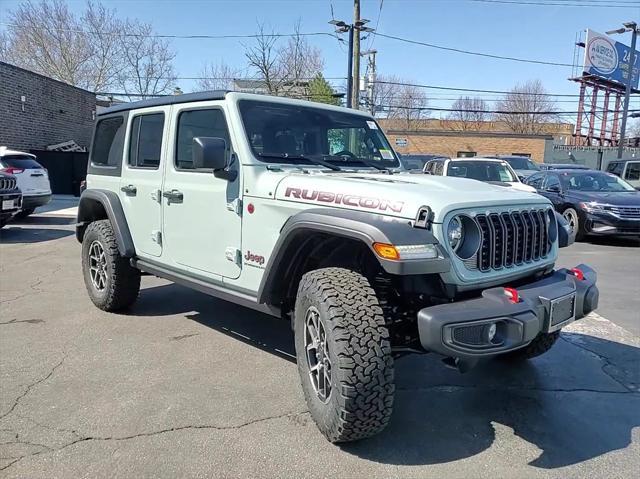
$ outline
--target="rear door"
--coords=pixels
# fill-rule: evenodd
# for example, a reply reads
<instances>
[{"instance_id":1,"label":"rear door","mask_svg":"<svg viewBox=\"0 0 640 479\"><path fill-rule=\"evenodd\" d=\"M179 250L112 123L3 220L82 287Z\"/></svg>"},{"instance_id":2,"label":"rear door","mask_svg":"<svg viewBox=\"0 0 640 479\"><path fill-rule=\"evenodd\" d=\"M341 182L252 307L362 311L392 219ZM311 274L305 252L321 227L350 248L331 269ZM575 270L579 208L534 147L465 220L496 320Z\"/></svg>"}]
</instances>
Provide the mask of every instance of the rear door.
<instances>
[{"instance_id":1,"label":"rear door","mask_svg":"<svg viewBox=\"0 0 640 479\"><path fill-rule=\"evenodd\" d=\"M163 250L162 237L162 218L161 189L164 163L161 159L167 146L167 132L170 105L137 111L129 115L125 148L125 159L123 163L119 194L136 249L138 255L160 256Z\"/></svg>"},{"instance_id":2,"label":"rear door","mask_svg":"<svg viewBox=\"0 0 640 479\"><path fill-rule=\"evenodd\" d=\"M6 155L0 159L3 171L13 174L17 180L18 186L21 190L24 196L31 196L51 194L47 170L41 165L30 155Z\"/></svg>"}]
</instances>

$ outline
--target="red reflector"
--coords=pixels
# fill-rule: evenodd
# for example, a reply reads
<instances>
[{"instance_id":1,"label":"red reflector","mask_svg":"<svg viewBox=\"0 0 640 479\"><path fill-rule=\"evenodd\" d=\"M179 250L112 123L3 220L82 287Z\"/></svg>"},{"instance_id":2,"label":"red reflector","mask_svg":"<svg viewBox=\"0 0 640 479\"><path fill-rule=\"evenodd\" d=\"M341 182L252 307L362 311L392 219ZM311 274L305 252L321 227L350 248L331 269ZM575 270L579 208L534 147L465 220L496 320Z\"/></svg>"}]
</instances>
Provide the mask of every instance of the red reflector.
<instances>
[{"instance_id":1,"label":"red reflector","mask_svg":"<svg viewBox=\"0 0 640 479\"><path fill-rule=\"evenodd\" d=\"M247 207L248 212L251 214L253 214L255 210L255 208L253 204L251 203L249 203Z\"/></svg>"},{"instance_id":2,"label":"red reflector","mask_svg":"<svg viewBox=\"0 0 640 479\"><path fill-rule=\"evenodd\" d=\"M579 280L584 280L584 274L581 269L576 268L574 268L569 271Z\"/></svg>"},{"instance_id":3,"label":"red reflector","mask_svg":"<svg viewBox=\"0 0 640 479\"><path fill-rule=\"evenodd\" d=\"M505 294L509 299L510 302L514 303L514 304L519 302L520 300L518 291L514 288L505 287L504 290Z\"/></svg>"}]
</instances>

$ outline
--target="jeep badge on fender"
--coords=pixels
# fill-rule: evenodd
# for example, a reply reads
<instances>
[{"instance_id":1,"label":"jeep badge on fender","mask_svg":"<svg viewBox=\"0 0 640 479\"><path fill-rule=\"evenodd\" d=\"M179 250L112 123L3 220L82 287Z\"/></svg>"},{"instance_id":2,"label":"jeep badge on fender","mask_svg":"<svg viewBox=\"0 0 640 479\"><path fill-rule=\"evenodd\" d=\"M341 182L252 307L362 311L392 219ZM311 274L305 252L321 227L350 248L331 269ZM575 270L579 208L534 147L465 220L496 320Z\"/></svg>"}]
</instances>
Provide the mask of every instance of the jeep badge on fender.
<instances>
[{"instance_id":1,"label":"jeep badge on fender","mask_svg":"<svg viewBox=\"0 0 640 479\"><path fill-rule=\"evenodd\" d=\"M548 351L558 339L561 328L593 311L599 302L595 271L583 263L571 269L554 269L559 249L573 242L569 228L545 197L469 179L405 173L377 121L365 112L298 100L233 92L215 91L166 97L113 106L98 113L88 167L87 186L79 202L76 235L82 246L83 275L88 295L99 309L116 312L132 306L139 294L142 271L292 322L301 386L312 418L329 442L360 440L380 432L390 420L394 398L394 358L410 352L435 353L464 373L481 359L501 355L514 361L535 357Z\"/></svg>"}]
</instances>

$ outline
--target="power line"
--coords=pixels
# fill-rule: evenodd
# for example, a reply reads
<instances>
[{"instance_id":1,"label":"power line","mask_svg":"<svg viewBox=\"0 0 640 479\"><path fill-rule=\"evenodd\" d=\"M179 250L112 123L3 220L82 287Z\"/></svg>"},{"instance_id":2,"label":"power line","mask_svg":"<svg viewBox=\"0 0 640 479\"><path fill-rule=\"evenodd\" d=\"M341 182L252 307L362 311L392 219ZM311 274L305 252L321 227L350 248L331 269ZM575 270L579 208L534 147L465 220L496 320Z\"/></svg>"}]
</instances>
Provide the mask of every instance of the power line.
<instances>
[{"instance_id":1,"label":"power line","mask_svg":"<svg viewBox=\"0 0 640 479\"><path fill-rule=\"evenodd\" d=\"M493 110L484 110L462 109L447 108L427 107L420 107L397 105L376 105L380 108L385 108L406 110L419 111L440 111L453 112L476 113L496 114L517 115L568 115L573 116L578 114L578 112L556 111L551 110L549 111L515 111ZM630 114L637 111L640 112L640 110L630 110ZM606 110L609 112L615 112L615 110Z\"/></svg>"},{"instance_id":2,"label":"power line","mask_svg":"<svg viewBox=\"0 0 640 479\"><path fill-rule=\"evenodd\" d=\"M53 31L81 34L94 35L101 35L121 37L146 38L184 39L231 39L254 38L267 37L274 38L304 36L325 36L334 37L334 34L326 32L291 33L253 34L235 34L213 35L187 35L165 34L143 34L114 32L94 31L57 28ZM19 24L0 22L1 25L17 28L22 28Z\"/></svg>"},{"instance_id":3,"label":"power line","mask_svg":"<svg viewBox=\"0 0 640 479\"><path fill-rule=\"evenodd\" d=\"M371 39L367 48L367 50L371 50L372 47L375 40L381 16L384 0L380 0L378 13L373 33Z\"/></svg>"},{"instance_id":4,"label":"power line","mask_svg":"<svg viewBox=\"0 0 640 479\"><path fill-rule=\"evenodd\" d=\"M425 46L431 48L448 51L470 55L517 62L566 67L573 67L573 64L528 59L506 56L477 52L439 45L404 38L396 36L378 33L378 36L403 42L418 45Z\"/></svg>"},{"instance_id":5,"label":"power line","mask_svg":"<svg viewBox=\"0 0 640 479\"><path fill-rule=\"evenodd\" d=\"M600 4L585 2L585 0L576 0L571 3L558 2L558 0L554 2L532 1L500 0L462 0L477 3L500 4L522 5L529 6L550 6L573 7L612 8L627 8L635 6L640 6L638 3L626 3L619 0L614 4L610 2Z\"/></svg>"}]
</instances>

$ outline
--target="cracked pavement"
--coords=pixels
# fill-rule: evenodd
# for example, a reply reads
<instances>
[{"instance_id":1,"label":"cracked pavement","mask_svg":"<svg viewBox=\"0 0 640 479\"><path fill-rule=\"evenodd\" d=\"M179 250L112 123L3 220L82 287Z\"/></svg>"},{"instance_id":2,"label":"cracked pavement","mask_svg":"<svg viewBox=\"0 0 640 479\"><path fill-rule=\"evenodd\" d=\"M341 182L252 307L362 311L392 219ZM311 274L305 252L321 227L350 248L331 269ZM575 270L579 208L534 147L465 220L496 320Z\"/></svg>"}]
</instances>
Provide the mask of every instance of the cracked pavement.
<instances>
[{"instance_id":1,"label":"cracked pavement","mask_svg":"<svg viewBox=\"0 0 640 479\"><path fill-rule=\"evenodd\" d=\"M38 215L1 232L0 258L0 478L137 477L581 477L627 477L640 470L640 339L626 329L640 321L640 281L622 286L636 289L625 306L614 295L619 282L607 280L616 273L602 268L619 260L597 257L604 306L593 315L568 327L549 354L519 366L497 360L489 361L463 375L444 367L436 356L407 356L396 361L397 393L393 418L387 430L376 438L336 447L324 441L307 413L293 357L292 335L288 324L152 277L144 277L141 297L129 315L107 314L93 307L85 292L80 272L79 248L69 225L44 221ZM559 262L590 262L589 253L598 247L582 243L569 248ZM624 246L600 248L607 254L624 254L631 271L640 271L639 249Z\"/></svg>"}]
</instances>

